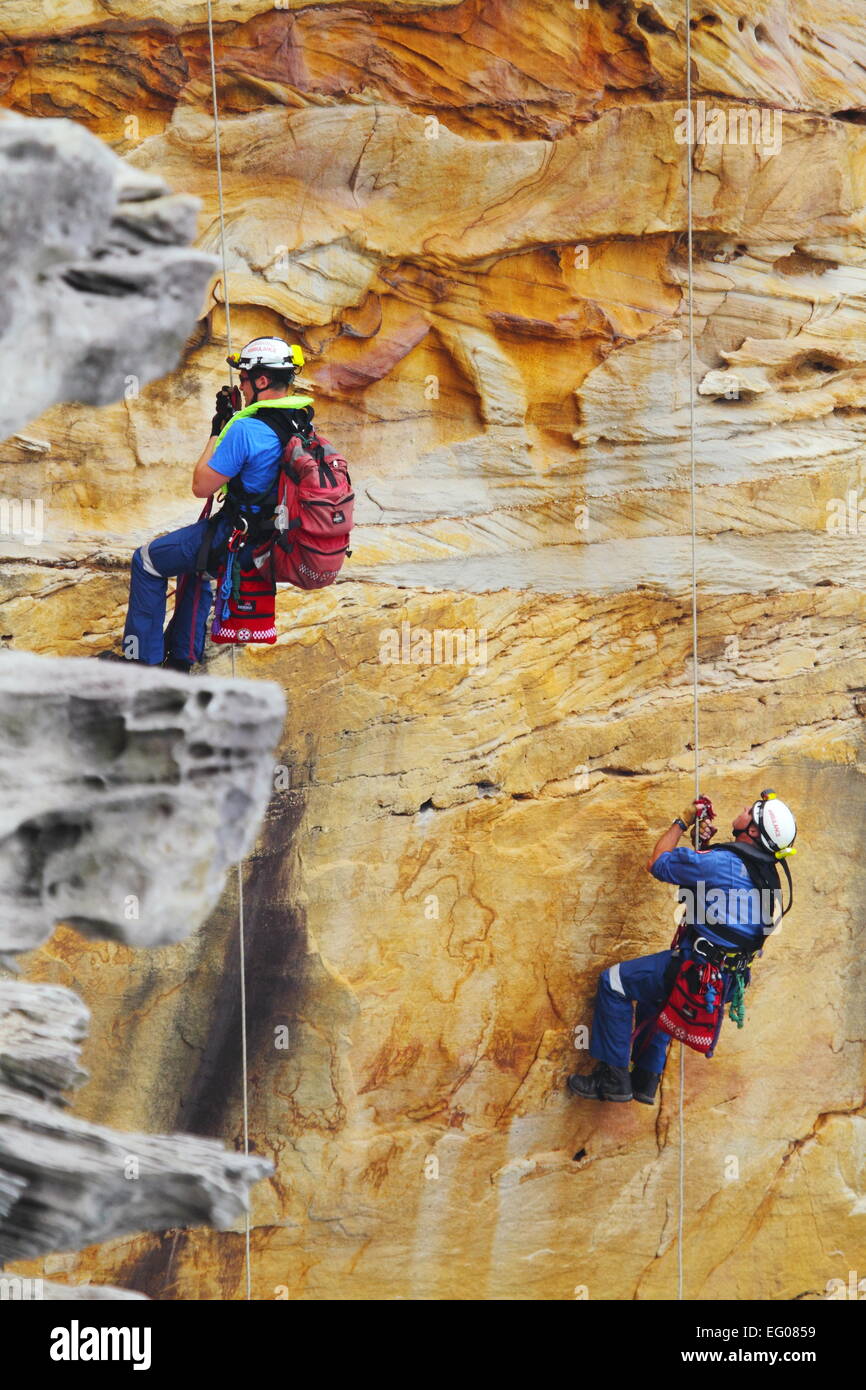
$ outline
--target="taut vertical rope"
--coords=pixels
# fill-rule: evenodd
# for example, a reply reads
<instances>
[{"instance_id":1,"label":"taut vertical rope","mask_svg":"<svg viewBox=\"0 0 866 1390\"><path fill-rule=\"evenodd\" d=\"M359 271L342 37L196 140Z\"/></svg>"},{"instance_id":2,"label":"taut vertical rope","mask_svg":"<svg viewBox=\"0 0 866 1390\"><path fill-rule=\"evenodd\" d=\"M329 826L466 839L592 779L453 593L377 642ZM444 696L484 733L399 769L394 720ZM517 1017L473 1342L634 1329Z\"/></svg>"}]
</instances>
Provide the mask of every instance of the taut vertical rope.
<instances>
[{"instance_id":1,"label":"taut vertical rope","mask_svg":"<svg viewBox=\"0 0 866 1390\"><path fill-rule=\"evenodd\" d=\"M691 42L691 0L685 0L686 37L685 41L686 97L688 112L687 179L688 349L690 482L692 647L693 681L693 732L695 799L700 795L699 704L697 573L696 475L696 445L694 299L693 198L694 127L692 105ZM677 1247L678 1255L678 1301L684 1298L684 1255L685 1153L684 1104L685 1072L685 1046L681 1041L679 1061L679 1146ZM700 846L699 822L696 818L694 834L695 850Z\"/></svg>"},{"instance_id":2,"label":"taut vertical rope","mask_svg":"<svg viewBox=\"0 0 866 1390\"><path fill-rule=\"evenodd\" d=\"M223 294L228 354L232 353L231 319L226 249L224 203L217 83L212 7L212 0L207 0L208 30L214 124L214 137L216 166L223 283Z\"/></svg>"},{"instance_id":3,"label":"taut vertical rope","mask_svg":"<svg viewBox=\"0 0 866 1390\"><path fill-rule=\"evenodd\" d=\"M223 278L223 293L229 356L232 350L230 308L228 284L224 205L216 66L213 25L212 0L207 0L208 30L210 56L220 235ZM237 864L239 941L239 958L243 1107L243 1138L245 1155L249 1155L249 1133L246 985L245 978L245 934L242 862ZM248 1208L245 1214L245 1265L246 1299L251 1301L251 1253L250 1216ZM233 678L235 674L235 650L233 645L231 651Z\"/></svg>"},{"instance_id":4,"label":"taut vertical rope","mask_svg":"<svg viewBox=\"0 0 866 1390\"><path fill-rule=\"evenodd\" d=\"M246 955L245 950L244 887L243 881L242 861L237 867L239 942L239 962L241 1021L241 1038L243 1093L243 1124L244 1154L249 1156L248 1064L247 1045L247 1020L245 966ZM249 1208L245 1213L245 1251L246 1299L251 1301L251 1241ZM232 677L235 677L235 646L231 645Z\"/></svg>"}]
</instances>

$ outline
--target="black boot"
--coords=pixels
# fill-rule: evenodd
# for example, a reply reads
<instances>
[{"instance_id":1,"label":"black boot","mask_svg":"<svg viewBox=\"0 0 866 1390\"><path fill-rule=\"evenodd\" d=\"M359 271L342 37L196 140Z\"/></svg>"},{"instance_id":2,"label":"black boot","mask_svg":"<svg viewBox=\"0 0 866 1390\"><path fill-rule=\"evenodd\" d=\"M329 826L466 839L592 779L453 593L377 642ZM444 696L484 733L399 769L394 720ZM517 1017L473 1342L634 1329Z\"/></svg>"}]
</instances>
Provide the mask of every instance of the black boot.
<instances>
[{"instance_id":1,"label":"black boot","mask_svg":"<svg viewBox=\"0 0 866 1390\"><path fill-rule=\"evenodd\" d=\"M164 669L182 672L186 674L190 674L193 662L170 655L165 658L163 665Z\"/></svg>"},{"instance_id":2,"label":"black boot","mask_svg":"<svg viewBox=\"0 0 866 1390\"><path fill-rule=\"evenodd\" d=\"M636 1065L631 1074L631 1081L634 1100L653 1106L662 1074L652 1072Z\"/></svg>"},{"instance_id":3,"label":"black boot","mask_svg":"<svg viewBox=\"0 0 866 1390\"><path fill-rule=\"evenodd\" d=\"M632 1086L628 1069L609 1066L603 1062L598 1062L592 1073L585 1075L575 1073L568 1077L567 1084L570 1091L579 1098L618 1102L626 1102L632 1099Z\"/></svg>"}]
</instances>

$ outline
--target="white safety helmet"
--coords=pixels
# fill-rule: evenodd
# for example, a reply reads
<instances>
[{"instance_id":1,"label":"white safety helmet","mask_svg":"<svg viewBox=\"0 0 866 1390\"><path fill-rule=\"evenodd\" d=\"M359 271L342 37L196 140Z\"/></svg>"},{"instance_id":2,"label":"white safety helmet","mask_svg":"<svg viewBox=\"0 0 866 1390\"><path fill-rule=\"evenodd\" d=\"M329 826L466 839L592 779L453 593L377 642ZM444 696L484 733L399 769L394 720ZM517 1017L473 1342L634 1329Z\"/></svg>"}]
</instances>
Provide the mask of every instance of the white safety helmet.
<instances>
[{"instance_id":1,"label":"white safety helmet","mask_svg":"<svg viewBox=\"0 0 866 1390\"><path fill-rule=\"evenodd\" d=\"M293 372L304 366L304 355L300 346L275 337L261 337L251 341L241 351L230 354L225 361L236 370L251 370L257 367L282 372Z\"/></svg>"},{"instance_id":2,"label":"white safety helmet","mask_svg":"<svg viewBox=\"0 0 866 1390\"><path fill-rule=\"evenodd\" d=\"M797 832L796 820L788 806L780 800L772 790L766 790L761 793L761 798L751 808L752 820L759 830L758 838L761 844L777 858L782 858L797 852L792 848Z\"/></svg>"}]
</instances>

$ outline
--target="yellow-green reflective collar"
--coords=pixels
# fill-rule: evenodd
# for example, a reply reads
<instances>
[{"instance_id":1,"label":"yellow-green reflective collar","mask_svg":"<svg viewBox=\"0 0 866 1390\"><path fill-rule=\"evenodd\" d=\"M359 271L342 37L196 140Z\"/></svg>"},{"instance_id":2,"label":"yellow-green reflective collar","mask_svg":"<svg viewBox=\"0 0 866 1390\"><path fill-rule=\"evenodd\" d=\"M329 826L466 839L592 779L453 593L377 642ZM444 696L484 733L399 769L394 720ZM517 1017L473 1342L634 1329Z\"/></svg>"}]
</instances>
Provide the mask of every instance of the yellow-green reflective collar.
<instances>
[{"instance_id":1,"label":"yellow-green reflective collar","mask_svg":"<svg viewBox=\"0 0 866 1390\"><path fill-rule=\"evenodd\" d=\"M237 421L243 418L252 416L261 408L300 408L313 405L313 398L306 396L296 396L292 395L283 398L267 399L255 402L239 410L224 427L217 438L216 445L221 442L227 430Z\"/></svg>"}]
</instances>

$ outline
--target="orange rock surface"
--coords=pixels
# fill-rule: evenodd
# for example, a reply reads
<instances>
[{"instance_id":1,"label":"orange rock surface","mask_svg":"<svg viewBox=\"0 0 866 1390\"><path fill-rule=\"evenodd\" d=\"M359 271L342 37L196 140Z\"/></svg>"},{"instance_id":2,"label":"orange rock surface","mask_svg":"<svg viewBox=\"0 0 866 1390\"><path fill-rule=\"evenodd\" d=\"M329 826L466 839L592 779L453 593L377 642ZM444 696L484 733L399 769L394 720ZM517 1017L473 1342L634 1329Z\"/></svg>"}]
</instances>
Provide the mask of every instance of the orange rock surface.
<instances>
[{"instance_id":1,"label":"orange rock surface","mask_svg":"<svg viewBox=\"0 0 866 1390\"><path fill-rule=\"evenodd\" d=\"M687 224L683 9L671 0L577 8L564 0L319 6L216 0L232 341L275 331L303 344L319 421L349 458L359 501L354 552L334 590L280 593L278 646L244 652L237 671L282 682L290 707L268 818L244 876L251 1143L278 1168L253 1194L253 1296L258 1299L666 1299L676 1296L678 1060L672 1059L658 1108L578 1104L563 1090L602 967L669 944L673 895L643 872L650 846L693 789ZM704 101L704 137L694 145L694 298L701 769L723 826L767 784L799 815L795 909L756 967L743 1031L728 1023L715 1059L686 1056L685 1296L691 1300L820 1298L862 1260L864 1221L863 915L860 898L866 673L861 525L866 408L866 132L863 127L866 22L852 0L720 0L693 27L695 101ZM59 406L0 447L5 494L45 498L46 534L39 549L2 535L2 639L16 647L72 655L98 650L122 624L128 553L150 535L194 518L188 473L202 446L226 351L225 286L217 276L179 371L108 409ZM81 940L65 927L28 964L31 978L72 985L94 1011L77 1113L123 1128L186 1131L240 1141L242 1096L236 891L190 941L152 952ZM72 114L144 169L203 199L199 244L213 253L219 244L204 4L112 4L59 0L41 10L6 0L0 97L26 114ZM243 1232L136 1237L25 1267L178 1300L243 1297ZM411 634L462 634L464 661L388 659L404 623Z\"/></svg>"}]
</instances>

